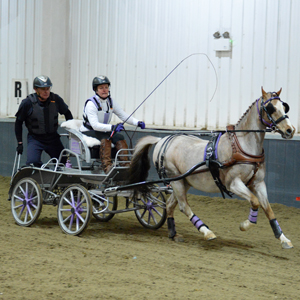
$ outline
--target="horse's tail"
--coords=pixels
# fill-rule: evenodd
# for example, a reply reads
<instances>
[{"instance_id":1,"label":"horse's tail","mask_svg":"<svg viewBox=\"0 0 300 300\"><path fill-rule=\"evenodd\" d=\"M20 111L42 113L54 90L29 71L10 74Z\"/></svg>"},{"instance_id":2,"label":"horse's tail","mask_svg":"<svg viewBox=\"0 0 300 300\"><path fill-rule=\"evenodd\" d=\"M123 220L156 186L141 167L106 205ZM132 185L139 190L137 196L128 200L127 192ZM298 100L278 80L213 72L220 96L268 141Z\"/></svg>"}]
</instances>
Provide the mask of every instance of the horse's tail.
<instances>
[{"instance_id":1,"label":"horse's tail","mask_svg":"<svg viewBox=\"0 0 300 300\"><path fill-rule=\"evenodd\" d=\"M154 144L158 143L162 139L157 137L151 136L145 136L139 140L135 147L135 149L132 157L130 166L129 171L129 178L128 176L129 182L127 183L131 184L141 182L147 180L148 174L150 167L149 151ZM145 193L149 190L147 186L139 186L134 189L136 192L140 192Z\"/></svg>"}]
</instances>

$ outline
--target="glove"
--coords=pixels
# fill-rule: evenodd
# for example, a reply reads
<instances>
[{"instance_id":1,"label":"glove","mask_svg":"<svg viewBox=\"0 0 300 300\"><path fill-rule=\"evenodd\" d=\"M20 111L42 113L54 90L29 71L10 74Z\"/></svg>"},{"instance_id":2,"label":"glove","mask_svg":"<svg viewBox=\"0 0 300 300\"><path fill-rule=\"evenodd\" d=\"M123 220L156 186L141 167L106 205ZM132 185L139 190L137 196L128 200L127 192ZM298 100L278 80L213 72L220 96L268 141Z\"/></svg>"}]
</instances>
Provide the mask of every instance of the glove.
<instances>
[{"instance_id":1,"label":"glove","mask_svg":"<svg viewBox=\"0 0 300 300\"><path fill-rule=\"evenodd\" d=\"M142 128L140 129L145 129L145 123L143 121L139 121L138 123L138 127Z\"/></svg>"},{"instance_id":2,"label":"glove","mask_svg":"<svg viewBox=\"0 0 300 300\"><path fill-rule=\"evenodd\" d=\"M18 154L22 154L23 152L23 144L18 144L17 148L16 149L16 150Z\"/></svg>"},{"instance_id":3,"label":"glove","mask_svg":"<svg viewBox=\"0 0 300 300\"><path fill-rule=\"evenodd\" d=\"M119 123L115 125L112 125L112 132L119 132L123 130L124 130L124 125L121 123Z\"/></svg>"}]
</instances>

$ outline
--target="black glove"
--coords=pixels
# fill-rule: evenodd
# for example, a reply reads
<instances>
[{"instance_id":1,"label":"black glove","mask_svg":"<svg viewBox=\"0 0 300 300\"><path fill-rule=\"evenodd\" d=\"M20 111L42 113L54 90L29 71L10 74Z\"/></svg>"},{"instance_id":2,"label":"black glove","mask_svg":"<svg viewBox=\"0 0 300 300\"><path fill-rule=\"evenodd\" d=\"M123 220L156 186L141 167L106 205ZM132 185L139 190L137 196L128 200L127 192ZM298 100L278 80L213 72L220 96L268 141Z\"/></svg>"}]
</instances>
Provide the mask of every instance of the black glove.
<instances>
[{"instance_id":1,"label":"black glove","mask_svg":"<svg viewBox=\"0 0 300 300\"><path fill-rule=\"evenodd\" d=\"M18 144L17 148L16 149L16 150L18 154L22 154L23 152L23 144Z\"/></svg>"}]
</instances>

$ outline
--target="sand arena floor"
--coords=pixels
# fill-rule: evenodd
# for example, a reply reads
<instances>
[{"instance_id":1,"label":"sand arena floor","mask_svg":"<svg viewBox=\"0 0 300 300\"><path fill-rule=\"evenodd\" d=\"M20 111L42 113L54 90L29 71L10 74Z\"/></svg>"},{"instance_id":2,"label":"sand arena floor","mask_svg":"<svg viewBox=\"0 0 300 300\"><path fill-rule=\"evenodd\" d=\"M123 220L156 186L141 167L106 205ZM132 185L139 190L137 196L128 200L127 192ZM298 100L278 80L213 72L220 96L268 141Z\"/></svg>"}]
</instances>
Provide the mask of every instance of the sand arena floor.
<instances>
[{"instance_id":1,"label":"sand arena floor","mask_svg":"<svg viewBox=\"0 0 300 300\"><path fill-rule=\"evenodd\" d=\"M240 232L239 223L247 219L249 211L249 204L242 200L202 197L189 195L188 199L193 211L217 234L217 240L206 242L184 215L177 208L175 218L177 232L184 237L184 242L175 242L168 239L167 225L153 232L142 227L132 211L117 215L107 223L100 223L93 219L84 233L79 238L63 234L57 222L56 207L45 205L37 222L28 228L18 226L14 222L7 197L10 178L0 177L1 182L0 195L0 206L1 210L0 227L1 244L0 249L0 300L27 299L196 299L300 299L300 209L277 204L272 206L283 232L292 242L295 248L287 250L282 249L279 241L275 239L269 223L261 209L257 226L248 232ZM119 209L124 204L120 200Z\"/></svg>"}]
</instances>

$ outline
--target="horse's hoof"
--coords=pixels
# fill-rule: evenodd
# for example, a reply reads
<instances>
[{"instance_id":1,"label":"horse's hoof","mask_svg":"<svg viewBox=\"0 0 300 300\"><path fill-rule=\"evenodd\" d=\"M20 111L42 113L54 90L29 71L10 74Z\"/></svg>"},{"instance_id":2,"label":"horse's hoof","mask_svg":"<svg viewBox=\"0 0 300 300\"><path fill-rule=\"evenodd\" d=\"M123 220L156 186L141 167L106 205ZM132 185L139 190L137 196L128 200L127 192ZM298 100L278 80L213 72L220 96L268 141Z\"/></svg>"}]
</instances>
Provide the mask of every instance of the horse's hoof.
<instances>
[{"instance_id":1,"label":"horse's hoof","mask_svg":"<svg viewBox=\"0 0 300 300\"><path fill-rule=\"evenodd\" d=\"M212 240L216 239L216 235L212 232L208 233L205 237L204 235L205 240L209 241Z\"/></svg>"},{"instance_id":2,"label":"horse's hoof","mask_svg":"<svg viewBox=\"0 0 300 300\"><path fill-rule=\"evenodd\" d=\"M239 229L242 231L246 231L252 226L256 224L252 223L248 220L245 221L240 223Z\"/></svg>"},{"instance_id":3,"label":"horse's hoof","mask_svg":"<svg viewBox=\"0 0 300 300\"><path fill-rule=\"evenodd\" d=\"M291 242L282 242L282 248L285 249L289 249L293 248L293 246Z\"/></svg>"},{"instance_id":4,"label":"horse's hoof","mask_svg":"<svg viewBox=\"0 0 300 300\"><path fill-rule=\"evenodd\" d=\"M183 236L179 235L175 235L172 239L173 241L178 242L184 242L184 240Z\"/></svg>"}]
</instances>

